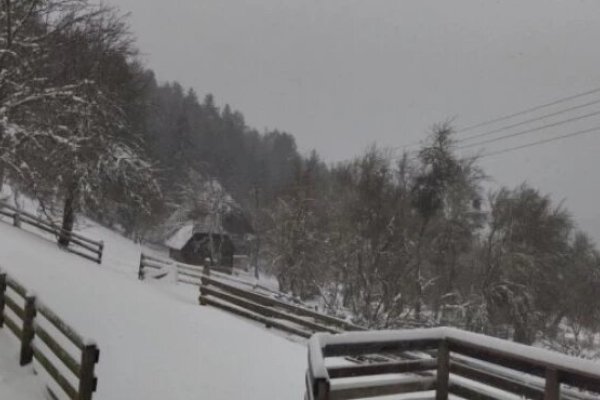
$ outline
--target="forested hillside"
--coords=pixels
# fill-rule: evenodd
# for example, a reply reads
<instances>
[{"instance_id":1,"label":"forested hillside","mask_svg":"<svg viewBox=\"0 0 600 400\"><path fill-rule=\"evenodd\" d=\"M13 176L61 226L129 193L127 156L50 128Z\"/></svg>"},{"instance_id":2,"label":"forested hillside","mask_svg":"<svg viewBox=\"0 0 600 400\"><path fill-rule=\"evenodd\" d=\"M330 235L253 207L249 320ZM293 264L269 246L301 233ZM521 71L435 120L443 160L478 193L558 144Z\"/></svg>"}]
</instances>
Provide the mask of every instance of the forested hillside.
<instances>
[{"instance_id":1,"label":"forested hillside","mask_svg":"<svg viewBox=\"0 0 600 400\"><path fill-rule=\"evenodd\" d=\"M140 240L157 233L172 214L193 202L207 182L218 181L239 205L255 229L254 263L275 274L282 290L323 304L331 313L344 313L361 323L374 327L451 324L528 343L544 339L552 346L582 354L584 333L600 330L600 256L593 242L577 228L569 212L527 184L486 193L481 186L486 177L475 159L463 159L455 153L451 126L438 125L418 151L398 156L390 150L374 147L350 161L328 166L316 153L300 154L292 135L277 130L262 132L246 125L242 113L227 105L220 105L211 94L201 95L176 83L159 83L151 70L142 64L126 21L117 10L85 0L26 0L2 4L0 39L0 179L40 201L42 215L61 219L66 233L72 229L78 214L85 214Z\"/></svg>"}]
</instances>

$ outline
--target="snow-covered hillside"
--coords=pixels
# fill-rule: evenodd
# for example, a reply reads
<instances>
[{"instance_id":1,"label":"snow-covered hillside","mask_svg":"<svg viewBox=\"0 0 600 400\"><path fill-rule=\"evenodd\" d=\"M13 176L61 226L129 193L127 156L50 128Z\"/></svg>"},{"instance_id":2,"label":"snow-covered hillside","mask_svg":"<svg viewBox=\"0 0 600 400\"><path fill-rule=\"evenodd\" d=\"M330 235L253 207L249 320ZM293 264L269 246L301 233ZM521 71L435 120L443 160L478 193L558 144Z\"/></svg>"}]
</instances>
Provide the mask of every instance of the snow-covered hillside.
<instances>
[{"instance_id":1,"label":"snow-covered hillside","mask_svg":"<svg viewBox=\"0 0 600 400\"><path fill-rule=\"evenodd\" d=\"M0 330L0 399L21 400L35 400L44 399L44 388L39 378L33 375L33 371L31 366L20 368L18 364L19 352L19 343L16 338L12 337L4 330Z\"/></svg>"},{"instance_id":2,"label":"snow-covered hillside","mask_svg":"<svg viewBox=\"0 0 600 400\"><path fill-rule=\"evenodd\" d=\"M303 392L303 376L306 365L305 346L268 331L259 326L212 308L197 305L197 288L172 284L139 282L137 276L140 247L110 230L93 225L83 230L86 234L105 241L106 256L101 266L72 254L59 250L55 244L34 233L15 228L0 221L0 266L16 279L32 290L84 336L96 340L101 351L100 362L97 369L99 384L95 399L276 399L299 399ZM0 348L8 339L6 330L0 330ZM4 362L0 353L0 377L5 375Z\"/></svg>"}]
</instances>

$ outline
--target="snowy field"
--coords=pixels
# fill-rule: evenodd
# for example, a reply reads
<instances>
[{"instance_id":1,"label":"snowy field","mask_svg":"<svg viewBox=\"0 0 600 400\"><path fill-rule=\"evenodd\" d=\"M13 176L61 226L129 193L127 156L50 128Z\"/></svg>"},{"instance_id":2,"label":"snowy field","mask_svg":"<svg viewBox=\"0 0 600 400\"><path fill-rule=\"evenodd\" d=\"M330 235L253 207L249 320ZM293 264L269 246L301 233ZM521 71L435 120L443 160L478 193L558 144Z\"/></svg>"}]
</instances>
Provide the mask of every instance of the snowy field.
<instances>
[{"instance_id":1,"label":"snowy field","mask_svg":"<svg viewBox=\"0 0 600 400\"><path fill-rule=\"evenodd\" d=\"M23 368L19 367L19 341L4 329L0 331L0 399L13 400L34 400L45 399L43 386L39 378L34 375L32 367L30 366Z\"/></svg>"},{"instance_id":2,"label":"snowy field","mask_svg":"<svg viewBox=\"0 0 600 400\"><path fill-rule=\"evenodd\" d=\"M15 228L8 223L0 222L0 266L37 295L84 336L96 340L101 351L97 372L99 383L94 399L301 399L304 390L303 379L306 366L306 350L304 344L291 341L264 328L210 307L200 307L197 303L198 289L187 285L141 282L137 280L140 247L112 231L90 223L80 232L105 241L105 258L102 266L61 250L53 243L34 233ZM29 392L24 394L23 399L35 398L39 378L32 375L30 366L20 370L13 354L18 348L4 349L9 332L0 330L0 371L2 390L18 390L25 386ZM5 369L6 358L14 364ZM3 395L0 390L0 398L21 398Z\"/></svg>"}]
</instances>

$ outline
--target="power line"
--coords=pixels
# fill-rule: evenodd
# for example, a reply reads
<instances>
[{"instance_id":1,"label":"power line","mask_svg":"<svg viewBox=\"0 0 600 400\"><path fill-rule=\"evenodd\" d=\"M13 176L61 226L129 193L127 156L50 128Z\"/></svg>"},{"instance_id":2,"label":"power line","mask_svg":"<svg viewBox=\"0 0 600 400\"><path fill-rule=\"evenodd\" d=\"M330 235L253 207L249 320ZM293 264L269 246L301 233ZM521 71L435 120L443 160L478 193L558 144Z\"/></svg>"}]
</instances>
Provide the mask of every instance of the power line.
<instances>
[{"instance_id":1,"label":"power line","mask_svg":"<svg viewBox=\"0 0 600 400\"><path fill-rule=\"evenodd\" d=\"M530 133L553 127L565 124L598 115L600 115L600 111L595 111L595 112L586 114L581 116L575 117L549 124L544 125L539 127L533 128L502 136L495 138L482 141L457 147L457 149L462 149L469 148L486 144L492 143L511 138L524 135Z\"/></svg>"},{"instance_id":2,"label":"power line","mask_svg":"<svg viewBox=\"0 0 600 400\"><path fill-rule=\"evenodd\" d=\"M583 104L571 107L551 113L547 114L520 122L503 126L499 128L489 131L465 137L460 139L455 142L457 143L461 143L475 138L488 136L497 133L517 127L558 115L563 114L575 110L597 104L600 104L600 100L595 100Z\"/></svg>"},{"instance_id":3,"label":"power line","mask_svg":"<svg viewBox=\"0 0 600 400\"><path fill-rule=\"evenodd\" d=\"M600 88L595 88L595 89L573 95L555 100L548 103L543 104L510 114L506 115L490 120L485 121L468 126L459 130L458 133L466 132L480 127L489 125L498 122L509 119L548 107L565 102L575 99L593 94L600 92Z\"/></svg>"},{"instance_id":4,"label":"power line","mask_svg":"<svg viewBox=\"0 0 600 400\"><path fill-rule=\"evenodd\" d=\"M600 131L600 126L596 126L596 127L578 131L567 134L554 137L537 141L530 143L518 146L508 148L483 154L477 158L483 158L487 157L506 153L518 150L525 148L532 147L560 140L577 136L596 131Z\"/></svg>"}]
</instances>

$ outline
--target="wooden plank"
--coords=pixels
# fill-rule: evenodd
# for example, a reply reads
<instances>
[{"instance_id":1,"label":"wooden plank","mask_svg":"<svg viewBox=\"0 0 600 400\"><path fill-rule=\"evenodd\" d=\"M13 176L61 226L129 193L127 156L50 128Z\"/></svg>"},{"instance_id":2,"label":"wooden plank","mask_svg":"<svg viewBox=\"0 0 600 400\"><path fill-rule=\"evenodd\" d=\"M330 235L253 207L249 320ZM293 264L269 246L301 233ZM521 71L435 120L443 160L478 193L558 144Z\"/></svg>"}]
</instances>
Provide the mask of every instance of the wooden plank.
<instances>
[{"instance_id":1,"label":"wooden plank","mask_svg":"<svg viewBox=\"0 0 600 400\"><path fill-rule=\"evenodd\" d=\"M34 329L37 336L67 367L76 377L80 377L80 365L66 350L62 348L60 344L53 339L48 332L43 329L39 324L35 324Z\"/></svg>"},{"instance_id":2,"label":"wooden plank","mask_svg":"<svg viewBox=\"0 0 600 400\"><path fill-rule=\"evenodd\" d=\"M60 400L58 396L49 388L51 387L46 387L48 394L51 399L52 400Z\"/></svg>"},{"instance_id":3,"label":"wooden plank","mask_svg":"<svg viewBox=\"0 0 600 400\"><path fill-rule=\"evenodd\" d=\"M178 273L182 274L183 275L194 277L200 279L203 277L206 277L200 269L197 269L183 266L177 265ZM183 271L180 270L185 270Z\"/></svg>"},{"instance_id":4,"label":"wooden plank","mask_svg":"<svg viewBox=\"0 0 600 400\"><path fill-rule=\"evenodd\" d=\"M91 400L93 392L96 390L97 380L94 374L95 366L99 359L99 350L95 344L87 344L82 351L81 364L81 372L79 386L79 395L78 400Z\"/></svg>"},{"instance_id":5,"label":"wooden plank","mask_svg":"<svg viewBox=\"0 0 600 400\"><path fill-rule=\"evenodd\" d=\"M51 230L50 234L51 233L58 234L64 230L53 223L46 220L28 212L20 210L15 207L5 203L0 203L0 210L3 208L13 211L10 213L2 210L0 213L8 216L12 218L15 212L20 214L20 218L25 222L29 224L37 227L42 226L46 231ZM102 243L101 241L97 241L75 232L71 232L70 235L75 238L88 243L99 247ZM23 218L29 219L26 222Z\"/></svg>"},{"instance_id":6,"label":"wooden plank","mask_svg":"<svg viewBox=\"0 0 600 400\"><path fill-rule=\"evenodd\" d=\"M201 276L197 276L197 275L186 272L180 271L178 271L178 274L184 276L198 280L198 281L194 283L199 286L201 285L200 279L202 278Z\"/></svg>"},{"instance_id":7,"label":"wooden plank","mask_svg":"<svg viewBox=\"0 0 600 400\"><path fill-rule=\"evenodd\" d=\"M564 370L560 370L559 373L560 380L563 384L576 387L585 390L593 392L600 394L600 380L597 376L591 373L595 371L589 371L589 374ZM564 397L564 394L561 395Z\"/></svg>"},{"instance_id":8,"label":"wooden plank","mask_svg":"<svg viewBox=\"0 0 600 400\"><path fill-rule=\"evenodd\" d=\"M56 315L56 314L43 304L38 301L37 306L37 310L50 322L62 333L70 340L81 350L84 348L84 341L82 337L72 328Z\"/></svg>"},{"instance_id":9,"label":"wooden plank","mask_svg":"<svg viewBox=\"0 0 600 400\"><path fill-rule=\"evenodd\" d=\"M142 257L145 259L153 260L153 261L170 265L174 262L172 261L159 258L142 253Z\"/></svg>"},{"instance_id":10,"label":"wooden plank","mask_svg":"<svg viewBox=\"0 0 600 400\"><path fill-rule=\"evenodd\" d=\"M161 270L165 267L161 266L158 266L153 264L149 264L145 262L144 262L142 266L144 268L151 268L159 270Z\"/></svg>"},{"instance_id":11,"label":"wooden plank","mask_svg":"<svg viewBox=\"0 0 600 400\"><path fill-rule=\"evenodd\" d=\"M437 354L438 365L437 366L437 375L436 400L447 400L449 391L450 358L449 351L448 342L444 339L439 342Z\"/></svg>"},{"instance_id":12,"label":"wooden plank","mask_svg":"<svg viewBox=\"0 0 600 400\"><path fill-rule=\"evenodd\" d=\"M450 347L450 351L462 354L470 357L499 365L505 367L534 375L544 377L546 371L545 367L525 357L517 357L506 353L499 349L494 349L467 342L454 339L447 339Z\"/></svg>"},{"instance_id":13,"label":"wooden plank","mask_svg":"<svg viewBox=\"0 0 600 400\"><path fill-rule=\"evenodd\" d=\"M435 377L415 377L402 382L372 385L341 389L336 389L335 386L332 387L329 396L329 400L344 400L359 399L406 393L433 390L437 387Z\"/></svg>"},{"instance_id":14,"label":"wooden plank","mask_svg":"<svg viewBox=\"0 0 600 400\"><path fill-rule=\"evenodd\" d=\"M24 309L15 302L11 297L7 296L5 296L5 300L6 306L14 312L21 320L25 318L25 313Z\"/></svg>"},{"instance_id":15,"label":"wooden plank","mask_svg":"<svg viewBox=\"0 0 600 400\"><path fill-rule=\"evenodd\" d=\"M46 371L65 393L69 398L73 400L77 400L77 391L71 384L59 371L43 353L39 349L34 346L33 349L33 355L35 359Z\"/></svg>"},{"instance_id":16,"label":"wooden plank","mask_svg":"<svg viewBox=\"0 0 600 400\"><path fill-rule=\"evenodd\" d=\"M323 314L301 307L293 305L256 293L241 289L208 277L203 277L203 284L208 284L232 293L241 297L245 297L254 302L264 305L278 307L291 311L299 315L311 317L320 322L330 324L349 330L364 330L364 328L355 325L343 320Z\"/></svg>"},{"instance_id":17,"label":"wooden plank","mask_svg":"<svg viewBox=\"0 0 600 400\"><path fill-rule=\"evenodd\" d=\"M147 260L143 260L143 267L148 267L156 269L162 269L167 268L170 266L166 264L157 264Z\"/></svg>"},{"instance_id":18,"label":"wooden plank","mask_svg":"<svg viewBox=\"0 0 600 400\"><path fill-rule=\"evenodd\" d=\"M423 340L402 341L394 340L371 343L351 343L329 344L323 348L323 354L325 357L348 356L355 356L367 354L392 353L407 351L418 350L433 349L438 347L439 340L435 339L421 339Z\"/></svg>"},{"instance_id":19,"label":"wooden plank","mask_svg":"<svg viewBox=\"0 0 600 400\"><path fill-rule=\"evenodd\" d=\"M19 283L9 276L7 276L6 281L8 286L18 294L22 296L23 298L27 296L27 291L24 286Z\"/></svg>"},{"instance_id":20,"label":"wooden plank","mask_svg":"<svg viewBox=\"0 0 600 400\"><path fill-rule=\"evenodd\" d=\"M72 249L71 247L67 247L66 250L72 253L80 256L87 259L97 263L99 262L99 258L97 256L95 257L84 253L78 250Z\"/></svg>"},{"instance_id":21,"label":"wooden plank","mask_svg":"<svg viewBox=\"0 0 600 400\"><path fill-rule=\"evenodd\" d=\"M490 395L484 391L476 387L472 386L459 384L451 380L449 388L449 393L464 399L471 400L498 400L497 398Z\"/></svg>"},{"instance_id":22,"label":"wooden plank","mask_svg":"<svg viewBox=\"0 0 600 400\"><path fill-rule=\"evenodd\" d=\"M18 324L14 321L8 315L4 314L4 321L5 325L9 328L18 339L21 340L22 335L22 331Z\"/></svg>"},{"instance_id":23,"label":"wooden plank","mask_svg":"<svg viewBox=\"0 0 600 400\"><path fill-rule=\"evenodd\" d=\"M21 367L28 364L33 360L33 348L32 344L34 337L34 319L36 315L35 297L29 296L25 298L24 316L23 320L21 340L20 363Z\"/></svg>"},{"instance_id":24,"label":"wooden plank","mask_svg":"<svg viewBox=\"0 0 600 400\"><path fill-rule=\"evenodd\" d=\"M324 332L337 333L337 330L324 326L278 310L258 304L240 297L234 296L206 286L201 286L201 293L204 295L211 295L220 299L262 315L272 318L283 319L297 324L317 332Z\"/></svg>"},{"instance_id":25,"label":"wooden plank","mask_svg":"<svg viewBox=\"0 0 600 400\"><path fill-rule=\"evenodd\" d=\"M178 282L192 285L197 287L200 286L200 282L199 282L184 278L180 278L179 277Z\"/></svg>"},{"instance_id":26,"label":"wooden plank","mask_svg":"<svg viewBox=\"0 0 600 400\"><path fill-rule=\"evenodd\" d=\"M559 400L560 396L560 387L559 372L555 369L549 367L546 371L545 381L544 400Z\"/></svg>"},{"instance_id":27,"label":"wooden plank","mask_svg":"<svg viewBox=\"0 0 600 400\"><path fill-rule=\"evenodd\" d=\"M371 375L397 373L402 373L423 371L436 369L437 365L437 360L432 358L433 359L411 360L405 361L387 362L364 364L359 365L341 366L332 367L328 368L328 374L331 379L339 378L365 376Z\"/></svg>"},{"instance_id":28,"label":"wooden plank","mask_svg":"<svg viewBox=\"0 0 600 400\"><path fill-rule=\"evenodd\" d=\"M273 320L246 310L224 303L206 296L200 296L201 301L213 306L235 314L264 324L268 327L271 327L306 338L312 336L311 332L304 331Z\"/></svg>"},{"instance_id":29,"label":"wooden plank","mask_svg":"<svg viewBox=\"0 0 600 400\"><path fill-rule=\"evenodd\" d=\"M54 233L59 234L66 231L52 222L30 213L13 207L9 205L7 208L19 213L23 220L23 216L32 222L27 221L30 225L34 225L31 222L44 226L45 228L53 230ZM87 237L81 234L74 232L67 232L71 237L79 240L84 241L92 245L99 246L102 242Z\"/></svg>"},{"instance_id":30,"label":"wooden plank","mask_svg":"<svg viewBox=\"0 0 600 400\"><path fill-rule=\"evenodd\" d=\"M2 328L4 324L4 311L6 302L5 300L7 284L6 281L7 274L2 272L1 274L0 272L0 328Z\"/></svg>"},{"instance_id":31,"label":"wooden plank","mask_svg":"<svg viewBox=\"0 0 600 400\"><path fill-rule=\"evenodd\" d=\"M79 239L71 238L69 243L73 243L92 252L96 254L99 254L100 250L99 249L99 245L91 245L78 240Z\"/></svg>"},{"instance_id":32,"label":"wooden plank","mask_svg":"<svg viewBox=\"0 0 600 400\"><path fill-rule=\"evenodd\" d=\"M450 373L491 386L532 399L541 400L543 399L543 392L540 388L491 373L480 369L474 368L453 360L450 363Z\"/></svg>"}]
</instances>

